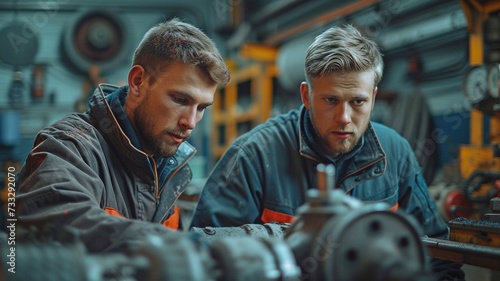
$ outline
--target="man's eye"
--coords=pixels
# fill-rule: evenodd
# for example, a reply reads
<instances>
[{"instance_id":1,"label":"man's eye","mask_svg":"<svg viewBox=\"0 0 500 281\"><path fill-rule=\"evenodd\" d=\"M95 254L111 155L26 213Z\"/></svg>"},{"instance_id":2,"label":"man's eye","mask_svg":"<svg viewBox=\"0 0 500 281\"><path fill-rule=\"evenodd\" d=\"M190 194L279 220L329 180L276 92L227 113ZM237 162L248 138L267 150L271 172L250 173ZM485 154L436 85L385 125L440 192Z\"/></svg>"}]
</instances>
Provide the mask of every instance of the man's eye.
<instances>
[{"instance_id":1,"label":"man's eye","mask_svg":"<svg viewBox=\"0 0 500 281\"><path fill-rule=\"evenodd\" d=\"M173 97L173 101L179 104L183 104L181 105L187 104L187 100L186 98L178 97Z\"/></svg>"},{"instance_id":2,"label":"man's eye","mask_svg":"<svg viewBox=\"0 0 500 281\"><path fill-rule=\"evenodd\" d=\"M203 112L208 106L199 106L198 109L199 112Z\"/></svg>"},{"instance_id":3,"label":"man's eye","mask_svg":"<svg viewBox=\"0 0 500 281\"><path fill-rule=\"evenodd\" d=\"M365 100L355 100L352 102L356 105L363 105L365 102Z\"/></svg>"},{"instance_id":4,"label":"man's eye","mask_svg":"<svg viewBox=\"0 0 500 281\"><path fill-rule=\"evenodd\" d=\"M332 104L336 102L336 98L325 98L325 101L328 103Z\"/></svg>"}]
</instances>

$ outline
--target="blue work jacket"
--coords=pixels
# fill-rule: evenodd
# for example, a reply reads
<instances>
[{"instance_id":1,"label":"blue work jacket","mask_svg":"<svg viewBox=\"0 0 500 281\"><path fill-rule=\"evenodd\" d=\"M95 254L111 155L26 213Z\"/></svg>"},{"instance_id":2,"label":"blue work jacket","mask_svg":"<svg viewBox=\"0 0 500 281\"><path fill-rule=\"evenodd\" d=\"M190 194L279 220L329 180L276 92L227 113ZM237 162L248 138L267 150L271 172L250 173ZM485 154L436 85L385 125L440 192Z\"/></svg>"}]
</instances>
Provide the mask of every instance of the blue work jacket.
<instances>
[{"instance_id":1,"label":"blue work jacket","mask_svg":"<svg viewBox=\"0 0 500 281\"><path fill-rule=\"evenodd\" d=\"M448 233L448 227L438 213L435 203L431 200L418 162L408 141L391 128L372 121L363 136L353 150L335 159L328 158L323 151L311 124L308 110L303 107L272 118L241 136L231 145L216 165L207 180L192 218L191 227L222 226L240 226L244 224L276 222L286 223L292 221L296 215L297 208L305 203L307 190L318 186L316 167L319 163L334 164L336 168L336 188L364 202L385 202L394 210L399 210L414 217L420 224L425 235L436 238L445 238ZM445 261L433 260L434 271L439 272L443 280L461 280L463 273L460 269L461 265Z\"/></svg>"},{"instance_id":2,"label":"blue work jacket","mask_svg":"<svg viewBox=\"0 0 500 281\"><path fill-rule=\"evenodd\" d=\"M366 202L384 202L389 204L393 210L401 210L414 216L423 227L425 234L431 237L444 237L447 233L447 226L436 211L435 203L430 199L421 169L407 140L391 128L372 121L354 150L336 159L331 159L323 154L311 128L307 125L310 120L308 110L302 107L279 116L270 119L239 138L229 147L212 171L202 192L190 226L200 227L211 226L239 226L246 223L289 222L295 217L297 208L305 203L307 189L318 187L316 167L319 163L334 164L336 168L336 188L341 189L347 194Z\"/></svg>"}]
</instances>

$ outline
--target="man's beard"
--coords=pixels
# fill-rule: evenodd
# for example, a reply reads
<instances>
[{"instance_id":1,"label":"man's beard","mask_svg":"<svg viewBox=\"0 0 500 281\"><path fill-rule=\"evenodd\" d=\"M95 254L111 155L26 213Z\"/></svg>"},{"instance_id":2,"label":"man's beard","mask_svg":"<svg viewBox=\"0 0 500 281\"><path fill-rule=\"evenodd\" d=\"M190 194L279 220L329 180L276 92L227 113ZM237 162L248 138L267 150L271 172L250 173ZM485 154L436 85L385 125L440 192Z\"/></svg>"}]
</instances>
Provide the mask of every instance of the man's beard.
<instances>
[{"instance_id":1,"label":"man's beard","mask_svg":"<svg viewBox=\"0 0 500 281\"><path fill-rule=\"evenodd\" d=\"M360 131L352 130L348 130L342 129L337 131L349 131L353 132L352 138L344 139L337 139L336 142L335 147L332 147L331 144L323 139L313 124L313 127L317 137L320 141L321 145L327 152L329 154L335 158L348 153L352 151L356 146L360 140L362 135L365 133L369 125L369 121L364 128Z\"/></svg>"},{"instance_id":2,"label":"man's beard","mask_svg":"<svg viewBox=\"0 0 500 281\"><path fill-rule=\"evenodd\" d=\"M147 120L145 112L147 112L147 97L134 111L135 121L137 132L138 130L139 137L142 141L142 145L146 147L154 156L161 157L169 157L174 155L177 151L180 144L170 144L162 141L164 134L173 133L168 130L163 131L160 135L155 136L152 132L153 127L150 121L151 120ZM186 133L178 133L177 131L177 135L182 135Z\"/></svg>"},{"instance_id":3,"label":"man's beard","mask_svg":"<svg viewBox=\"0 0 500 281\"><path fill-rule=\"evenodd\" d=\"M154 156L161 157L169 157L174 155L177 151L180 144L169 144L161 141L161 136L156 137L150 134L147 134L147 128L141 129L143 128L138 128L139 132L142 136L143 144L152 152ZM166 135L166 132L161 133Z\"/></svg>"}]
</instances>

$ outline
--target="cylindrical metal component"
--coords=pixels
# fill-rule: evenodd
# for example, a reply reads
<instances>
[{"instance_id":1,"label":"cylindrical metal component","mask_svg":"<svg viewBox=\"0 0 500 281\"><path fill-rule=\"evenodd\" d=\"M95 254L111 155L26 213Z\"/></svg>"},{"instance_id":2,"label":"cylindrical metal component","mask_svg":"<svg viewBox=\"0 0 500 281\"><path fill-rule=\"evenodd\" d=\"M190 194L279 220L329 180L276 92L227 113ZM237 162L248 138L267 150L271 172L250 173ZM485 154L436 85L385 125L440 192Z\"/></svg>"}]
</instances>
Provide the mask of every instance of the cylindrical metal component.
<instances>
[{"instance_id":1,"label":"cylindrical metal component","mask_svg":"<svg viewBox=\"0 0 500 281\"><path fill-rule=\"evenodd\" d=\"M334 281L341 280L377 280L381 281L400 280L414 280L410 278L425 272L425 253L419 238L420 234L416 229L411 221L400 215L375 205L367 205L362 208L350 211L331 218L323 227L317 236L310 254L316 261L318 269L309 273L313 280L330 280Z\"/></svg>"},{"instance_id":2,"label":"cylindrical metal component","mask_svg":"<svg viewBox=\"0 0 500 281\"><path fill-rule=\"evenodd\" d=\"M325 169L326 179L326 190L328 191L332 190L336 187L336 183L335 176L336 178L335 168L333 164L328 164Z\"/></svg>"},{"instance_id":3,"label":"cylindrical metal component","mask_svg":"<svg viewBox=\"0 0 500 281\"><path fill-rule=\"evenodd\" d=\"M321 164L318 164L316 168L317 172L318 184L317 188L321 191L325 191L327 189L326 186L326 175L325 171L326 167L324 164L320 163Z\"/></svg>"},{"instance_id":4,"label":"cylindrical metal component","mask_svg":"<svg viewBox=\"0 0 500 281\"><path fill-rule=\"evenodd\" d=\"M325 190L309 189L307 195L307 203L297 210L298 216L287 231L285 236L285 240L294 253L297 261L301 268L303 278L309 280L351 280L356 281L369 279L365 273L370 272L374 274L370 280L417 280L412 277L425 276L428 272L425 266L424 250L420 242L418 225L414 224L409 218L389 210L389 206L384 203L363 204L357 199L346 195L340 190ZM326 178L334 179L335 169L331 167L325 167ZM327 186L335 185L330 182Z\"/></svg>"}]
</instances>

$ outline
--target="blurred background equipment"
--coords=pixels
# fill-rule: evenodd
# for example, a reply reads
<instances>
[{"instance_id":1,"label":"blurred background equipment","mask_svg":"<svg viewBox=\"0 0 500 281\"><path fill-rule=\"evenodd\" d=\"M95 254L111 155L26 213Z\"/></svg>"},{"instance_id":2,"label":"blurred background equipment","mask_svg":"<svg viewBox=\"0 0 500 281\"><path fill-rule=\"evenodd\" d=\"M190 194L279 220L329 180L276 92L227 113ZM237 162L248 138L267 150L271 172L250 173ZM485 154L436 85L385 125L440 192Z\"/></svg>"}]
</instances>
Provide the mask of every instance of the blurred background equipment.
<instances>
[{"instance_id":1,"label":"blurred background equipment","mask_svg":"<svg viewBox=\"0 0 500 281\"><path fill-rule=\"evenodd\" d=\"M25 90L25 85L23 77L22 68L29 66L34 63L34 60L39 48L38 35L36 30L25 22L21 22L16 19L14 21L8 24L0 30L0 38L2 38L2 44L0 44L0 61L11 67L13 71L12 79L8 91L8 97L10 105L18 107L23 103L23 98Z\"/></svg>"},{"instance_id":2,"label":"blurred background equipment","mask_svg":"<svg viewBox=\"0 0 500 281\"><path fill-rule=\"evenodd\" d=\"M101 73L107 73L116 68L119 64L129 60L130 39L127 30L126 23L122 21L120 16L115 13L102 10L81 10L67 26L63 35L62 46L62 51L67 63L74 69L82 73L88 73L93 65L98 65Z\"/></svg>"},{"instance_id":3,"label":"blurred background equipment","mask_svg":"<svg viewBox=\"0 0 500 281\"><path fill-rule=\"evenodd\" d=\"M27 22L15 20L7 24L7 25L0 29L0 38L2 38L2 44L0 44L0 61L16 69L19 69L33 64L34 60L39 48L39 42L38 33L34 26L29 25Z\"/></svg>"},{"instance_id":4,"label":"blurred background equipment","mask_svg":"<svg viewBox=\"0 0 500 281\"><path fill-rule=\"evenodd\" d=\"M462 180L453 187L442 185L431 191L441 212L445 219L449 220L448 224L450 229L449 240L438 241L429 238L424 240L432 257L499 270L500 262L497 256L500 252L500 224L498 220L500 209L499 203L500 187L500 100L499 96L500 86L498 79L498 66L500 62L500 5L494 1L484 1L480 3L470 0L462 0L461 4L467 19L467 27L469 34L469 62L470 66L464 77L464 92L472 105L470 123L470 144L461 146L459 152L459 173ZM486 142L484 138L485 124L489 125Z\"/></svg>"},{"instance_id":5,"label":"blurred background equipment","mask_svg":"<svg viewBox=\"0 0 500 281\"><path fill-rule=\"evenodd\" d=\"M476 220L483 219L485 213L489 211L489 204L490 200L500 195L497 178L500 173L500 85L498 77L500 60L500 6L492 1L487 1L479 6L475 1L462 0L461 4L467 19L467 26L469 34L469 67L463 79L464 93L472 105L469 125L470 135L470 144L459 146L459 166L460 182L455 183L452 188L440 186L430 192L436 194L438 206L447 221L459 217Z\"/></svg>"}]
</instances>

